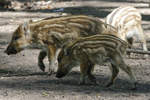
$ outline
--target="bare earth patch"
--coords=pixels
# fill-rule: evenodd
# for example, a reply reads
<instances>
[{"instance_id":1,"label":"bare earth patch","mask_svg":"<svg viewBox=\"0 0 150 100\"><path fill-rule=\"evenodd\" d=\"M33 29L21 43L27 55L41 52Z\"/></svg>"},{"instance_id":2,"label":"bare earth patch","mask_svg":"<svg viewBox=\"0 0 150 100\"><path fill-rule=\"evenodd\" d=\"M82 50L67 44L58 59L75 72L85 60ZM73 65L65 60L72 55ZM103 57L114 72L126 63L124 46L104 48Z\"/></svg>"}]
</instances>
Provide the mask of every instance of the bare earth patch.
<instances>
[{"instance_id":1,"label":"bare earth patch","mask_svg":"<svg viewBox=\"0 0 150 100\"><path fill-rule=\"evenodd\" d=\"M39 50L25 50L18 54L9 56L3 53L8 44L10 40L12 33L17 27L21 23L27 20L32 19L39 19L54 16L58 16L63 14L61 13L81 14L92 15L100 18L104 18L112 10L116 7L123 5L132 5L136 7L141 11L143 18L142 24L144 29L144 32L148 41L150 38L150 8L148 7L148 3L142 2L135 2L131 3L124 0L122 0L127 2L111 2L111 0L92 0L82 1L76 0L78 1L66 2L62 2L53 4L53 9L45 9L21 11L0 11L0 100L150 100L150 57L147 59L142 59L142 55L136 55L135 59L126 58L126 63L131 66L138 81L137 90L130 90L131 84L128 77L125 73L121 71L115 83L111 88L107 88L104 86L108 80L110 73L108 66L96 66L94 73L100 85L96 86L88 84L83 86L77 84L80 76L79 69L73 69L73 71L65 77L61 79L55 78L55 74L49 77L46 72L41 72L37 65L37 59ZM64 7L63 12L59 12L59 8ZM46 58L45 60L46 66L48 66L48 62Z\"/></svg>"}]
</instances>

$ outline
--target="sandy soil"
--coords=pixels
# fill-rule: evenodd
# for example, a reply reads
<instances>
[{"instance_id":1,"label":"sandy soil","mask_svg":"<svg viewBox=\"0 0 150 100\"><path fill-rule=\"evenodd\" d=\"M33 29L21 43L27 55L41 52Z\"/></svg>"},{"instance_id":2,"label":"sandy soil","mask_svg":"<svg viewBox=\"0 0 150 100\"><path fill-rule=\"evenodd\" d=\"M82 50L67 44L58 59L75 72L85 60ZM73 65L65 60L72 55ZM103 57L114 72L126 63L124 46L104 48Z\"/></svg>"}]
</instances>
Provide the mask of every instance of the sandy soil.
<instances>
[{"instance_id":1,"label":"sandy soil","mask_svg":"<svg viewBox=\"0 0 150 100\"><path fill-rule=\"evenodd\" d=\"M54 9L48 10L21 11L0 11L0 100L150 100L150 57L147 59L142 59L142 55L136 55L135 59L126 59L126 63L130 65L138 81L137 90L130 90L131 84L128 77L125 73L121 71L115 83L111 88L107 88L104 86L107 82L110 75L109 67L105 66L97 66L94 73L99 83L99 86L90 85L86 85L82 86L78 85L78 82L80 74L78 68L73 69L73 71L65 77L61 79L55 78L55 75L49 76L45 73L40 71L37 65L37 59L39 50L25 50L18 54L9 56L3 53L4 51L10 41L11 36L13 31L16 29L19 24L27 20L32 19L36 19L45 18L51 16L57 16L62 13L54 12L59 8L63 7L65 13L79 14L83 14L96 16L102 18L109 14L112 9L121 5L132 5L137 7L141 12L143 17L143 21L142 23L147 39L149 39L150 29L150 9L147 3L136 2L130 3L123 0L125 2L109 2L112 0L100 0L102 1L94 0L81 1L77 0L72 2L65 2L57 3L53 4ZM45 63L48 67L48 62L46 58Z\"/></svg>"}]
</instances>

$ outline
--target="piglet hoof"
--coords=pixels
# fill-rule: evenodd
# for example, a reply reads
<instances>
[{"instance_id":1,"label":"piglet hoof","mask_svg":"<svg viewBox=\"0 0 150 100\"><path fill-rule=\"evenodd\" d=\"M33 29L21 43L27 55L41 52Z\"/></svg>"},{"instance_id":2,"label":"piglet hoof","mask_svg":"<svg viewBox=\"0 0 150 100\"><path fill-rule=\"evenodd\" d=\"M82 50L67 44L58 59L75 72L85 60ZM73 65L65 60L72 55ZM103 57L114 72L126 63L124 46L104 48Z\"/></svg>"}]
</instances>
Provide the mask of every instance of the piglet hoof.
<instances>
[{"instance_id":1,"label":"piglet hoof","mask_svg":"<svg viewBox=\"0 0 150 100\"><path fill-rule=\"evenodd\" d=\"M38 65L41 71L42 69L43 73L45 71L45 67L44 63L38 63Z\"/></svg>"},{"instance_id":2,"label":"piglet hoof","mask_svg":"<svg viewBox=\"0 0 150 100\"><path fill-rule=\"evenodd\" d=\"M130 89L133 90L137 90L137 83L138 82L134 83L132 88Z\"/></svg>"},{"instance_id":3,"label":"piglet hoof","mask_svg":"<svg viewBox=\"0 0 150 100\"><path fill-rule=\"evenodd\" d=\"M137 88L135 87L133 87L129 90L137 90Z\"/></svg>"},{"instance_id":4,"label":"piglet hoof","mask_svg":"<svg viewBox=\"0 0 150 100\"><path fill-rule=\"evenodd\" d=\"M113 85L113 83L111 82L108 83L104 86L107 87L107 88Z\"/></svg>"},{"instance_id":5,"label":"piglet hoof","mask_svg":"<svg viewBox=\"0 0 150 100\"><path fill-rule=\"evenodd\" d=\"M55 73L54 70L49 70L48 75L50 76Z\"/></svg>"}]
</instances>

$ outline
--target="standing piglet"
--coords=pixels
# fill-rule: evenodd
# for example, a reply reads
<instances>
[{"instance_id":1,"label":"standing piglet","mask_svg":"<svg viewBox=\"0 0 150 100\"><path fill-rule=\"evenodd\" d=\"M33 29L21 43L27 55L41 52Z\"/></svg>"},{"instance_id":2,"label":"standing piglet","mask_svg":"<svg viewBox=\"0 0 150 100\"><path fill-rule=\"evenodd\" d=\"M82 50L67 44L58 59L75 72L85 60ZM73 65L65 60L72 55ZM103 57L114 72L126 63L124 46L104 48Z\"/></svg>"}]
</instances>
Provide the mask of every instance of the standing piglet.
<instances>
[{"instance_id":1,"label":"standing piglet","mask_svg":"<svg viewBox=\"0 0 150 100\"><path fill-rule=\"evenodd\" d=\"M86 75L92 82L96 83L96 79L95 78L92 74L92 70L94 69L94 65L97 64L101 65L102 64L105 62L109 61L111 64L111 69L112 75L107 85L106 85L107 87L111 86L114 82L119 72L119 68L120 68L128 74L130 78L132 83L133 83L133 87L131 88L136 88L136 81L134 76L130 68L124 61L123 56L126 51L126 49L128 46L126 42L117 37L113 35L107 34L96 35L82 38L76 40L71 43L64 46L59 54L58 59L58 68L56 76L58 78L64 77L65 75L69 73L72 68L78 65L80 65L81 76L80 79L80 84L84 84L85 83Z\"/></svg>"},{"instance_id":2,"label":"standing piglet","mask_svg":"<svg viewBox=\"0 0 150 100\"><path fill-rule=\"evenodd\" d=\"M54 70L55 72L55 65L54 63L56 60L58 52L63 44L67 44L70 40L73 40L79 37L82 37L89 36L102 33L104 34L106 33L115 34L117 33L116 29L111 26L106 24L98 19L99 18L89 16L81 15L69 15L67 16L63 16L48 18L37 21L34 21L26 22L18 27L13 34L12 39L5 52L6 53L9 55L18 53L19 52L27 48L31 48L36 47L43 49L42 50L39 55L38 60L38 64L41 70L43 71L45 70L45 66L43 62L43 60L48 54L49 64L49 74L51 74Z\"/></svg>"},{"instance_id":3,"label":"standing piglet","mask_svg":"<svg viewBox=\"0 0 150 100\"><path fill-rule=\"evenodd\" d=\"M106 23L111 25L115 27L116 29L117 27L118 33L118 37L119 37L124 40L128 42L131 46L130 45L130 49L133 43L133 39L135 36L137 40L138 39L142 44L143 50L146 51L147 51L147 48L145 36L143 32L142 25L141 27L142 22L142 18L140 12L135 8L130 6L126 6L124 7L120 7L115 9L108 15L107 16L105 21Z\"/></svg>"}]
</instances>

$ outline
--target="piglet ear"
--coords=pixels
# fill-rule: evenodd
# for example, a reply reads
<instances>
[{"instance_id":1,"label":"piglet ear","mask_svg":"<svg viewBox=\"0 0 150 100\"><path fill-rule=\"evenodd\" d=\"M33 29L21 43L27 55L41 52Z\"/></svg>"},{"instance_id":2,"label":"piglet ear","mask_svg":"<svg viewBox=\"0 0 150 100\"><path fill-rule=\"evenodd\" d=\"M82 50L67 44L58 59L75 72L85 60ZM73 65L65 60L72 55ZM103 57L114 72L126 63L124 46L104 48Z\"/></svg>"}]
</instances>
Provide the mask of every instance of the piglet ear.
<instances>
[{"instance_id":1,"label":"piglet ear","mask_svg":"<svg viewBox=\"0 0 150 100\"><path fill-rule=\"evenodd\" d=\"M29 22L24 22L22 26L22 29L25 35L29 35L30 33L30 31Z\"/></svg>"}]
</instances>

